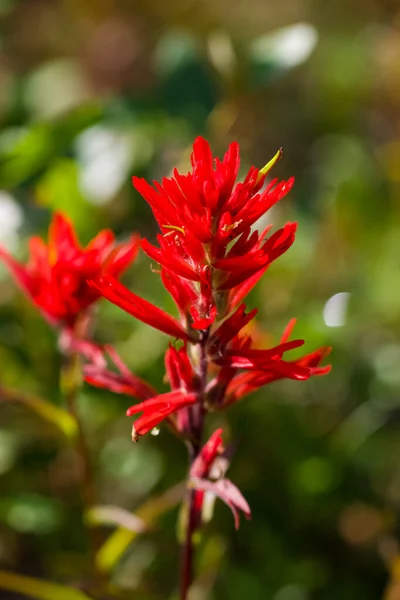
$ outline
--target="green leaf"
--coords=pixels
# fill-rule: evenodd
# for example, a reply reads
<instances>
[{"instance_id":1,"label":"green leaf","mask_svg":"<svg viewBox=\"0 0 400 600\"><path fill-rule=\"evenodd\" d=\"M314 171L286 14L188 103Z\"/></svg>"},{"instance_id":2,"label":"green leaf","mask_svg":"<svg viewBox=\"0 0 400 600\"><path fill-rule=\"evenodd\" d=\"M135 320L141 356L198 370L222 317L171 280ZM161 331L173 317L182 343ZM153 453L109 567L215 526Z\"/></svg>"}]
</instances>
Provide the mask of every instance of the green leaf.
<instances>
[{"instance_id":1,"label":"green leaf","mask_svg":"<svg viewBox=\"0 0 400 600\"><path fill-rule=\"evenodd\" d=\"M0 571L0 588L25 595L38 600L91 600L89 596L79 590L29 577L5 571Z\"/></svg>"},{"instance_id":2,"label":"green leaf","mask_svg":"<svg viewBox=\"0 0 400 600\"><path fill-rule=\"evenodd\" d=\"M70 112L62 118L36 123L28 128L8 128L0 133L0 187L12 188L39 176L48 169L53 159L65 153L79 133L88 126L97 122L100 116L100 109L94 105L84 105Z\"/></svg>"},{"instance_id":3,"label":"green leaf","mask_svg":"<svg viewBox=\"0 0 400 600\"><path fill-rule=\"evenodd\" d=\"M58 427L69 439L75 436L77 432L77 425L75 420L67 411L52 404L35 395L17 391L3 387L0 387L0 401L18 402L26 406L32 410L43 419Z\"/></svg>"},{"instance_id":4,"label":"green leaf","mask_svg":"<svg viewBox=\"0 0 400 600\"><path fill-rule=\"evenodd\" d=\"M138 534L137 532L131 531L124 527L120 527L109 537L100 549L96 557L96 563L97 567L101 572L106 573L111 572ZM183 496L185 488L185 484L178 484L160 496L149 500L135 511L135 516L140 519L148 526L153 525L160 516L179 503Z\"/></svg>"},{"instance_id":5,"label":"green leaf","mask_svg":"<svg viewBox=\"0 0 400 600\"><path fill-rule=\"evenodd\" d=\"M67 213L79 231L82 225L86 223L91 213L91 207L83 197L79 189L78 182L78 169L77 165L73 160L65 158L61 158L54 161L39 180L36 186L36 197L39 204L49 208Z\"/></svg>"}]
</instances>

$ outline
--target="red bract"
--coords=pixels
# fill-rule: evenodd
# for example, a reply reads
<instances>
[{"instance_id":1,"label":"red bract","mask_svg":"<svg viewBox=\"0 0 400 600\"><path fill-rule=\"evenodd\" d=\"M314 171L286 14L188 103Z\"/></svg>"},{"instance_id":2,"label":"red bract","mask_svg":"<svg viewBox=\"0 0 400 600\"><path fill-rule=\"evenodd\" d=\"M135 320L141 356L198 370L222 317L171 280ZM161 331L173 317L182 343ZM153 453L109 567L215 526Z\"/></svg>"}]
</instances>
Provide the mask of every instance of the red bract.
<instances>
[{"instance_id":1,"label":"red bract","mask_svg":"<svg viewBox=\"0 0 400 600\"><path fill-rule=\"evenodd\" d=\"M189 340L189 336L177 320L172 317L162 310L136 295L131 292L114 277L105 274L96 280L89 280L89 285L100 294L133 316L165 333L174 337Z\"/></svg>"},{"instance_id":2,"label":"red bract","mask_svg":"<svg viewBox=\"0 0 400 600\"><path fill-rule=\"evenodd\" d=\"M102 350L103 361L99 361L97 357L93 352L89 353L84 347L79 351L92 361L83 366L84 378L86 382L96 387L110 390L115 393L133 396L141 400L145 400L154 396L157 394L156 390L146 382L135 375L131 372L111 346L107 345ZM107 354L117 369L117 372L108 369L105 354Z\"/></svg>"},{"instance_id":3,"label":"red bract","mask_svg":"<svg viewBox=\"0 0 400 600\"><path fill-rule=\"evenodd\" d=\"M212 435L203 447L200 452L191 465L190 474L193 477L207 477L216 458L219 455L223 452L222 428L218 428Z\"/></svg>"},{"instance_id":4,"label":"red bract","mask_svg":"<svg viewBox=\"0 0 400 600\"><path fill-rule=\"evenodd\" d=\"M101 347L89 342L70 337L67 341L69 348L85 357L88 362L83 367L84 378L86 382L96 387L108 390L112 392L135 397L143 402L130 407L127 411L128 417L143 411L142 416L134 423L132 434L133 439L137 442L138 437L146 433L168 417L171 425L181 433L185 433L185 418L187 418L187 407L193 405L198 399L196 390L199 386L198 377L193 369L185 347L178 350L171 346L165 355L165 361L168 378L172 391L158 395L156 390L149 384L131 372L113 348L108 345ZM117 370L110 370L107 365L107 355Z\"/></svg>"},{"instance_id":5,"label":"red bract","mask_svg":"<svg viewBox=\"0 0 400 600\"><path fill-rule=\"evenodd\" d=\"M230 330L227 326L231 319L227 319L214 334L210 339L210 351L213 356L213 362L222 367L214 378L207 386L207 398L212 406L222 408L235 402L250 393L269 383L284 378L299 380L306 380L313 376L326 374L331 370L330 365L321 367L320 363L332 350L328 347L324 347L295 360L289 361L283 358L284 353L302 346L305 340L288 340L295 324L295 318L290 321L283 334L279 345L265 350L251 348L252 340L250 336L230 336L248 322L250 314L246 315L242 304L232 316L236 326ZM217 341L221 342L220 329L225 335L224 343L218 346Z\"/></svg>"},{"instance_id":6,"label":"red bract","mask_svg":"<svg viewBox=\"0 0 400 600\"><path fill-rule=\"evenodd\" d=\"M188 355L186 346L177 349L170 345L165 356L165 363L167 379L172 390L180 390L184 392L197 392L201 387L201 382L198 374L193 367L190 357ZM169 422L173 424L174 428L185 438L190 437L192 429L195 423L196 417L190 407L183 407L169 417Z\"/></svg>"},{"instance_id":7,"label":"red bract","mask_svg":"<svg viewBox=\"0 0 400 600\"><path fill-rule=\"evenodd\" d=\"M140 412L144 413L133 423L132 434L132 440L137 441L139 436L146 434L150 431L171 414L188 406L195 404L197 400L197 394L193 393L188 393L180 391L174 391L159 395L132 406L127 411L127 416L131 416Z\"/></svg>"},{"instance_id":8,"label":"red bract","mask_svg":"<svg viewBox=\"0 0 400 600\"><path fill-rule=\"evenodd\" d=\"M160 247L153 246L146 240L141 241L143 250L163 268L163 282L174 298L180 311L194 329L207 329L217 317L217 311L222 318L225 310L234 307L235 294L233 290L251 278L260 274L293 243L297 224L289 223L267 239L267 231L261 233L251 228L264 213L289 192L294 182L294 178L279 183L275 180L263 189L266 176L281 155L281 151L261 170L252 167L243 182L236 183L239 166L239 148L237 143L232 143L222 161L212 156L208 142L199 137L194 143L192 158L192 171L185 176L175 170L171 179L163 178L161 185L155 182L153 188L145 180L134 177L133 182L136 188L150 204L162 233L157 238ZM217 308L213 294L216 290L227 293L231 289L229 306L226 300L224 309L222 301Z\"/></svg>"},{"instance_id":9,"label":"red bract","mask_svg":"<svg viewBox=\"0 0 400 600\"><path fill-rule=\"evenodd\" d=\"M223 403L224 407L237 401L252 392L269 383L283 378L302 379L307 379L313 376L323 375L329 373L331 369L330 365L321 367L319 364L330 352L330 348L322 348L297 360L287 362L281 361L269 368L264 368L264 370L254 370L238 374L231 379L225 390L225 397Z\"/></svg>"},{"instance_id":10,"label":"red bract","mask_svg":"<svg viewBox=\"0 0 400 600\"><path fill-rule=\"evenodd\" d=\"M15 260L5 249L0 247L0 255L22 289L52 324L62 324L72 327L80 314L102 296L86 283L88 278L96 278L102 273L107 273L117 277L129 266L136 257L139 247L139 236L133 236L128 242L116 245L113 233L109 230L102 230L84 249L80 246L71 223L65 215L56 212L49 227L49 235L47 245L41 238L35 237L30 239L30 255L28 263L24 265Z\"/></svg>"},{"instance_id":11,"label":"red bract","mask_svg":"<svg viewBox=\"0 0 400 600\"><path fill-rule=\"evenodd\" d=\"M194 499L196 515L196 525L198 526L201 521L201 513L205 492L210 492L224 501L232 510L234 517L236 530L239 526L239 511L243 512L245 518L250 519L251 513L249 505L237 487L228 479L224 477L227 466L227 461L219 466L217 463L218 458L223 452L222 429L218 429L212 435L193 462L190 469L190 483L196 490Z\"/></svg>"}]
</instances>

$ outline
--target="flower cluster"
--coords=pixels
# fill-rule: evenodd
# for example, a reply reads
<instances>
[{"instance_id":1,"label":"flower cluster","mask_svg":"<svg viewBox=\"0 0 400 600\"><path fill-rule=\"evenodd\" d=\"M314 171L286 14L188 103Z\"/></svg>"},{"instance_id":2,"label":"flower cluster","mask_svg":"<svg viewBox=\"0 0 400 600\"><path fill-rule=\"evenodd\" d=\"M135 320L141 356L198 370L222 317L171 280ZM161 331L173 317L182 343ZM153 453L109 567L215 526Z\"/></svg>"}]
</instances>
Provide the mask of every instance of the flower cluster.
<instances>
[{"instance_id":1,"label":"flower cluster","mask_svg":"<svg viewBox=\"0 0 400 600\"><path fill-rule=\"evenodd\" d=\"M38 238L31 239L29 264L21 265L0 247L0 255L22 288L49 321L62 327L64 347L85 355L84 377L89 384L140 400L127 410L127 416L140 415L133 424L132 437L135 441L165 420L175 432L186 441L191 453L189 488L196 488L192 495L192 531L201 523L201 509L205 492L209 491L223 499L233 510L237 524L239 510L249 517L250 509L238 489L225 477L220 458L223 452L221 430L217 430L202 448L202 440L207 412L223 409L270 382L284 378L302 380L327 373L331 367L319 365L330 349L322 348L296 359L286 359L286 353L303 345L303 339L290 339L295 320L290 321L277 346L260 349L246 330L258 311L247 309L244 299L272 263L294 243L297 223L288 223L273 233L270 226L260 232L257 226L259 219L291 190L294 180L265 182L269 172L281 156L280 150L262 170L252 167L242 182L236 183L240 164L238 143L232 143L222 160L213 157L208 142L198 137L193 147L191 172L184 175L175 170L172 177L150 186L145 180L133 177L133 185L150 205L160 230L155 246L144 238L140 244L145 253L159 265L162 282L176 304L179 316L173 316L127 289L117 278L134 259L139 247L139 237L134 235L127 243L116 245L112 232L103 230L85 249L79 246L71 224L64 216L56 213L50 226L48 245ZM160 393L129 370L111 347L100 348L88 341L73 336L77 319L100 297L104 297L134 317L174 338L165 354L165 369L170 391ZM116 368L107 366L106 355Z\"/></svg>"},{"instance_id":2,"label":"flower cluster","mask_svg":"<svg viewBox=\"0 0 400 600\"><path fill-rule=\"evenodd\" d=\"M196 488L192 506L194 513L192 528L200 524L204 491L210 491L225 501L233 510L237 525L239 509L248 517L251 511L237 488L220 474L216 478L213 472L218 455L222 452L221 430L216 431L202 450L201 441L205 418L208 412L222 409L272 381L283 378L302 380L327 373L331 367L319 365L331 349L322 348L293 360L286 359L286 353L303 345L304 341L299 339L289 340L296 320L289 321L278 346L260 350L245 329L257 313L256 309L248 311L244 299L272 263L290 247L295 239L297 223L289 223L272 234L269 227L262 231L257 230L257 221L292 188L295 179L279 182L274 179L266 185L266 177L281 155L280 150L263 169L251 168L243 182L236 183L239 167L239 147L232 142L222 161L213 157L208 142L198 137L193 147L191 172L184 176L175 169L173 176L151 186L144 179L133 178L133 184L150 205L161 232L157 237L157 247L144 238L140 244L145 253L159 265L162 282L176 304L180 316L176 318L131 292L108 272L89 282L94 290L134 317L179 340L180 344L170 344L165 356L166 375L171 390L160 394L154 393L128 370L115 356L110 356L118 371L112 371L105 366L90 364L86 366L86 380L93 385L137 397L140 401L127 410L127 416L140 415L133 424L132 437L135 441L165 420L175 432L188 443L192 456L189 484Z\"/></svg>"},{"instance_id":3,"label":"flower cluster","mask_svg":"<svg viewBox=\"0 0 400 600\"><path fill-rule=\"evenodd\" d=\"M0 247L0 257L7 266L22 289L39 309L48 321L54 324L73 328L78 318L91 305L100 298L100 294L88 284L88 280L107 273L117 278L134 260L139 250L139 236L134 236L126 243L116 245L113 233L109 230L102 230L84 249L80 246L71 223L62 213L55 213L49 228L48 244L38 237L30 238L30 255L28 264L24 265L15 260L4 248Z\"/></svg>"},{"instance_id":4,"label":"flower cluster","mask_svg":"<svg viewBox=\"0 0 400 600\"><path fill-rule=\"evenodd\" d=\"M172 177L152 186L142 179L133 178L134 185L150 205L161 231L157 238L158 247L144 239L141 243L142 249L160 265L162 282L175 301L180 315L179 320L134 294L108 273L91 281L92 287L100 294L136 318L183 342L179 350L171 346L165 355L166 370L171 391L145 399L128 410L128 416L143 412L134 424L132 436L135 440L166 418L186 437L192 436L191 428L196 430L203 411L221 409L266 384L281 378L304 380L312 376L327 373L331 367L318 366L330 349L322 348L297 360L285 360L285 352L303 346L304 340L288 340L295 321L289 323L279 345L264 350L253 347L251 336L240 333L256 315L256 308L248 312L243 300L274 260L284 253L293 243L297 224L291 222L270 235L270 227L260 233L255 225L257 221L292 188L295 179L279 182L275 179L265 186L266 177L281 155L280 150L263 169L251 168L243 182L236 183L239 167L239 149L237 143L232 143L222 161L213 157L208 143L201 137L194 142L192 157L192 171L185 176L175 170ZM99 385L92 377L90 382Z\"/></svg>"}]
</instances>

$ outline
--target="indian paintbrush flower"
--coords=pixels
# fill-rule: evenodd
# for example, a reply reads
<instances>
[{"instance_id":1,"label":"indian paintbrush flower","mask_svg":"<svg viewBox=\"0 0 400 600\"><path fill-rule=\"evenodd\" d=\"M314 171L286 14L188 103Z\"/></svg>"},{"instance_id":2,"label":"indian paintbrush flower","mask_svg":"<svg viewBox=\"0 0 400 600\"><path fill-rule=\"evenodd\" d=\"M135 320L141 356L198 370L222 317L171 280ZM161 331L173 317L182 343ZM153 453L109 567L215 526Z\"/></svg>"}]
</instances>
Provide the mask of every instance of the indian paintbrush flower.
<instances>
[{"instance_id":1,"label":"indian paintbrush flower","mask_svg":"<svg viewBox=\"0 0 400 600\"><path fill-rule=\"evenodd\" d=\"M133 424L132 437L134 442L165 420L187 444L190 460L185 520L186 532L182 558L181 599L185 600L192 580L193 534L202 522L202 510L206 491L221 498L232 510L238 528L240 511L250 519L250 508L240 491L225 475L228 463L223 456L222 429L217 429L204 446L202 441L207 413L222 410L260 387L279 379L308 380L311 376L326 374L331 367L319 365L331 349L322 348L298 358L287 358L287 353L304 345L303 339L289 340L295 320L289 322L278 345L263 349L249 332L249 327L256 315L257 309L248 310L244 300L271 264L291 247L294 241L297 223L288 223L273 233L269 225L263 232L257 229L257 221L292 189L294 180L265 182L269 172L281 156L280 150L263 169L251 168L243 182L236 183L239 167L239 145L233 142L222 160L213 157L208 142L197 137L193 147L191 172L183 176L175 169L172 176L150 186L144 179L133 177L133 184L150 205L160 230L155 246L145 239L140 242L144 252L159 265L162 282L176 304L179 314L178 319L130 291L109 270L94 276L88 281L93 292L103 296L137 319L174 338L165 355L166 380L171 390L160 393L131 373L111 348L107 351L118 372L110 371L103 355L86 348L89 362L84 369L86 381L96 386L137 398L140 402L127 409L127 416L140 415Z\"/></svg>"},{"instance_id":2,"label":"indian paintbrush flower","mask_svg":"<svg viewBox=\"0 0 400 600\"><path fill-rule=\"evenodd\" d=\"M198 137L193 147L191 172L184 176L175 169L172 178L165 178L153 187L142 179L133 178L134 185L150 205L161 231L156 247L145 239L141 243L143 250L160 265L162 282L176 303L181 318L176 318L131 292L108 271L89 282L94 290L136 318L183 342L184 346L177 350L171 346L166 355L166 369L171 391L146 399L128 410L128 414L144 413L133 425L134 440L167 417L170 423L176 416L175 428L190 438L190 428L204 410L219 410L264 385L280 378L305 380L312 376L327 373L331 367L319 367L320 363L330 349L324 348L297 360L287 360L284 354L303 345L305 340L288 340L295 321L290 322L278 346L266 349L253 348L251 336L240 333L256 315L257 309L248 311L243 300L274 260L287 251L294 241L297 223L289 223L270 235L270 226L261 233L254 227L257 220L292 189L294 178L281 182L274 180L265 186L266 177L281 155L280 150L263 169L251 168L243 182L236 183L239 166L239 146L232 142L222 161L212 156L208 142ZM189 421L195 410L197 417Z\"/></svg>"},{"instance_id":3,"label":"indian paintbrush flower","mask_svg":"<svg viewBox=\"0 0 400 600\"><path fill-rule=\"evenodd\" d=\"M113 233L109 230L102 230L84 249L80 246L72 224L66 216L61 213L55 213L50 224L47 244L40 237L32 237L29 242L30 254L28 264L22 264L13 258L4 248L0 247L0 256L22 289L50 323L71 328L88 307L98 300L101 296L94 288L88 285L87 280L107 273L117 278L134 260L139 248L139 236L132 236L128 242L117 245Z\"/></svg>"}]
</instances>

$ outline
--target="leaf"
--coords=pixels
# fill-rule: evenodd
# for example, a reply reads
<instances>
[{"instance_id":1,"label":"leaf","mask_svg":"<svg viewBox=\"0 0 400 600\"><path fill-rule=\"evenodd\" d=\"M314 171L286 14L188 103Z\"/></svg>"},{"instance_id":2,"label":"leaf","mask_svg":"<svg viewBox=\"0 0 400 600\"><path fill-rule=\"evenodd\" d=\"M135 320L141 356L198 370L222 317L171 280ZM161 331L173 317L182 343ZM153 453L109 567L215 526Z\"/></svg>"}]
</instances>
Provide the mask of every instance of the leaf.
<instances>
[{"instance_id":1,"label":"leaf","mask_svg":"<svg viewBox=\"0 0 400 600\"><path fill-rule=\"evenodd\" d=\"M85 593L79 590L61 585L5 571L0 571L0 588L25 595L38 600L92 600Z\"/></svg>"},{"instance_id":2,"label":"leaf","mask_svg":"<svg viewBox=\"0 0 400 600\"><path fill-rule=\"evenodd\" d=\"M104 573L111 572L126 551L128 547L136 537L137 533L129 530L124 527L120 527L107 539L98 552L96 558L96 565L99 570ZM185 485L181 483L171 488L160 496L150 499L135 511L136 517L142 520L148 527L154 524L160 516L180 502L183 496L185 489Z\"/></svg>"},{"instance_id":3,"label":"leaf","mask_svg":"<svg viewBox=\"0 0 400 600\"><path fill-rule=\"evenodd\" d=\"M69 438L73 438L77 432L77 425L75 419L65 410L50 403L35 395L14 390L1 386L0 389L0 401L13 402L21 403L32 410L43 419L58 427Z\"/></svg>"},{"instance_id":4,"label":"leaf","mask_svg":"<svg viewBox=\"0 0 400 600\"><path fill-rule=\"evenodd\" d=\"M37 183L35 191L37 202L41 205L51 209L66 212L73 221L78 231L85 231L88 224L87 219L90 215L91 208L84 198L80 190L78 183L78 166L72 159L62 158L52 162L51 166L47 168L45 173L40 178Z\"/></svg>"},{"instance_id":5,"label":"leaf","mask_svg":"<svg viewBox=\"0 0 400 600\"><path fill-rule=\"evenodd\" d=\"M141 518L118 506L94 506L87 511L86 516L88 525L117 525L123 527L124 529L134 533L142 533L147 530L147 525Z\"/></svg>"},{"instance_id":6,"label":"leaf","mask_svg":"<svg viewBox=\"0 0 400 600\"><path fill-rule=\"evenodd\" d=\"M45 172L52 159L63 154L80 131L99 120L100 110L97 106L86 104L60 118L34 124L28 128L8 128L0 133L0 187L11 188L21 185Z\"/></svg>"}]
</instances>

